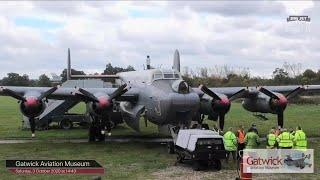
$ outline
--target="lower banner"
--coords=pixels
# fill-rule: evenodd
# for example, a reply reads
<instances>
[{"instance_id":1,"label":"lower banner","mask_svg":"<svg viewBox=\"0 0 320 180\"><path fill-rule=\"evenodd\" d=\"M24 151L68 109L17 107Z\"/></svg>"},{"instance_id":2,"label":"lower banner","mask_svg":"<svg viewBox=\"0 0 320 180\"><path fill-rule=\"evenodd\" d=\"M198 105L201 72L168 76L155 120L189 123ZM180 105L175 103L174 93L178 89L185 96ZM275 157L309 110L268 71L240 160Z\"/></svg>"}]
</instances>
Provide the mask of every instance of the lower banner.
<instances>
[{"instance_id":1,"label":"lower banner","mask_svg":"<svg viewBox=\"0 0 320 180\"><path fill-rule=\"evenodd\" d=\"M94 160L6 160L6 168L11 172L17 174L104 174L105 170L99 163Z\"/></svg>"}]
</instances>

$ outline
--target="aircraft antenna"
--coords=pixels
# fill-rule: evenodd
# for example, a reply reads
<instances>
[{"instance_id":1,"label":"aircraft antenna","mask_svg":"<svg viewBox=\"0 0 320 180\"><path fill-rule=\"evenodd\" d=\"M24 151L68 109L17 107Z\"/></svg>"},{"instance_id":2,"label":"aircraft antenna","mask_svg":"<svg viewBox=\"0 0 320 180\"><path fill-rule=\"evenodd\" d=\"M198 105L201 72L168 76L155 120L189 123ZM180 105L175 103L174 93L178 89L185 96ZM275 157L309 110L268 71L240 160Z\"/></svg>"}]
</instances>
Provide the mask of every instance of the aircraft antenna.
<instances>
[{"instance_id":1,"label":"aircraft antenna","mask_svg":"<svg viewBox=\"0 0 320 180\"><path fill-rule=\"evenodd\" d=\"M70 80L71 78L71 59L70 54L70 50L68 47L68 54L67 69L67 80Z\"/></svg>"},{"instance_id":2,"label":"aircraft antenna","mask_svg":"<svg viewBox=\"0 0 320 180\"><path fill-rule=\"evenodd\" d=\"M150 66L150 62L151 60L149 55L147 55L146 63L147 69L151 69Z\"/></svg>"}]
</instances>

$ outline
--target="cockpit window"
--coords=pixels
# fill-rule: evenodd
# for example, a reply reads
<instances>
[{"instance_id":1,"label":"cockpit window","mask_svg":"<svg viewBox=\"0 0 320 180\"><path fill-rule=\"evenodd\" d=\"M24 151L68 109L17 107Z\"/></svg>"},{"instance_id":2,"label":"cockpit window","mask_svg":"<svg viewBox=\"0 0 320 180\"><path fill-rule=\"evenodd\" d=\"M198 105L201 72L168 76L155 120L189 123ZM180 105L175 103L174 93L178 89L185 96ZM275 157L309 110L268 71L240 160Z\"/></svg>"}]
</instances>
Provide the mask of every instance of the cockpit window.
<instances>
[{"instance_id":1,"label":"cockpit window","mask_svg":"<svg viewBox=\"0 0 320 180\"><path fill-rule=\"evenodd\" d=\"M154 79L162 79L163 78L162 74L154 74Z\"/></svg>"},{"instance_id":2,"label":"cockpit window","mask_svg":"<svg viewBox=\"0 0 320 180\"><path fill-rule=\"evenodd\" d=\"M162 79L171 79L169 80L177 79L181 79L181 75L179 73L172 71L156 71L158 72L154 72L152 76L153 80L151 81Z\"/></svg>"},{"instance_id":3,"label":"cockpit window","mask_svg":"<svg viewBox=\"0 0 320 180\"><path fill-rule=\"evenodd\" d=\"M164 78L174 78L173 75L174 74L164 74Z\"/></svg>"}]
</instances>

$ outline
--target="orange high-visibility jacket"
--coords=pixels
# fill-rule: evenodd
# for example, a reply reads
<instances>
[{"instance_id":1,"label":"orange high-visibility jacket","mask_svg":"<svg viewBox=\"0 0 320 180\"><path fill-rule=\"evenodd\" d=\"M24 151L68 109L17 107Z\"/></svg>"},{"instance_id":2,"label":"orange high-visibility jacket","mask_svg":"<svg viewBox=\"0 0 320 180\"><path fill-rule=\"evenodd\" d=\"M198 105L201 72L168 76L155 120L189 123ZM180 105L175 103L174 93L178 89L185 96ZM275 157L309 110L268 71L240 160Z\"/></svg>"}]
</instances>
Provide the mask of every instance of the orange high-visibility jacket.
<instances>
[{"instance_id":1,"label":"orange high-visibility jacket","mask_svg":"<svg viewBox=\"0 0 320 180\"><path fill-rule=\"evenodd\" d=\"M240 144L244 143L245 134L243 130L239 129L238 131L237 129L238 135L239 133L238 141Z\"/></svg>"}]
</instances>

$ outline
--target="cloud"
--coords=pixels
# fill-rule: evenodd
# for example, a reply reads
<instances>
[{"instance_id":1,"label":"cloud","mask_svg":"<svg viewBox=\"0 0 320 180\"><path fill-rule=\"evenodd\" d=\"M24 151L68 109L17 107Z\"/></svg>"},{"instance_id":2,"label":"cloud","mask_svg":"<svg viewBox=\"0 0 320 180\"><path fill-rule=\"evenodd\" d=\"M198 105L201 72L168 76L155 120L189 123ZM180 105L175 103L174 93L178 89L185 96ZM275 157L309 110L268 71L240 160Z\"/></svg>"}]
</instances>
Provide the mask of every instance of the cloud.
<instances>
[{"instance_id":1,"label":"cloud","mask_svg":"<svg viewBox=\"0 0 320 180\"><path fill-rule=\"evenodd\" d=\"M193 1L182 2L178 1L136 1L132 2L124 1L100 1L90 2L86 1L76 2L34 1L30 2L9 2L0 6L0 38L2 42L0 46L0 77L4 77L9 72L16 72L22 74L29 74L31 78L35 78L44 73L49 74L53 72L59 75L66 66L67 48L71 48L72 56L72 65L75 69L84 71L88 73L101 72L109 61L112 65L125 67L132 64L136 69L142 69L147 54L151 56L153 66L171 67L174 50L179 48L182 66L196 67L212 67L226 64L232 67L249 67L252 73L268 77L276 67L281 67L285 61L302 63L302 67L314 69L319 68L319 32L315 30L320 28L319 23L316 19L320 11L319 2L307 3L303 5L289 2L263 1L232 2L212 1L203 2ZM295 11L311 16L310 32L295 32L297 28L286 22L286 18L290 15L290 6L296 8L303 7Z\"/></svg>"}]
</instances>

